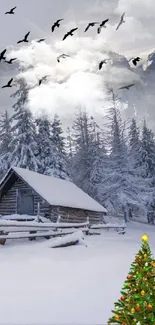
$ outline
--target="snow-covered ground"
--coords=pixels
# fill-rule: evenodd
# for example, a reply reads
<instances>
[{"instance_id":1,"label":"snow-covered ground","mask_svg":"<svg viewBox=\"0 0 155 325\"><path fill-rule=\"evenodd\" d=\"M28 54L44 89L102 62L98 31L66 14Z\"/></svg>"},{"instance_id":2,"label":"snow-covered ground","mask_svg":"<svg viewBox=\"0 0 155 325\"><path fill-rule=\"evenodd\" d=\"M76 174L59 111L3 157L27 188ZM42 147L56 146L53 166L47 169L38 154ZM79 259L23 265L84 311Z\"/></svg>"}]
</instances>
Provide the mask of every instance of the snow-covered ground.
<instances>
[{"instance_id":1,"label":"snow-covered ground","mask_svg":"<svg viewBox=\"0 0 155 325\"><path fill-rule=\"evenodd\" d=\"M118 235L114 230L106 231L104 229L102 236L85 236L88 247L80 245L58 249L49 248L52 240L41 240L36 242L22 241L8 241L5 246L0 246L0 324L59 324L107 324L107 319L111 314L111 310L115 301L120 297L120 291L129 269L130 265L141 245L141 237L145 231L150 236L149 241L153 253L155 256L155 226L146 225L135 223L129 223L126 235Z\"/></svg>"}]
</instances>

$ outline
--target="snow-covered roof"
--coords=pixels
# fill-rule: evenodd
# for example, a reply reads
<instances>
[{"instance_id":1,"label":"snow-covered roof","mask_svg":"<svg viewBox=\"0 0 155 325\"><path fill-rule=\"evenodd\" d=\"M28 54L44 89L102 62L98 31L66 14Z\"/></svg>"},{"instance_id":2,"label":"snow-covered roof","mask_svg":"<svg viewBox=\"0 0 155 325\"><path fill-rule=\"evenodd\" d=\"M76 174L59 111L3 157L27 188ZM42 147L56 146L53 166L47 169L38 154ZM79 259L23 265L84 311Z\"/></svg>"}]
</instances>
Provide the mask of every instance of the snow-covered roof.
<instances>
[{"instance_id":1,"label":"snow-covered roof","mask_svg":"<svg viewBox=\"0 0 155 325\"><path fill-rule=\"evenodd\" d=\"M15 167L10 168L15 171L15 173L27 183L36 192L46 201L53 206L60 206L81 209L98 212L107 212L107 210L101 205L73 183L69 181L60 179L50 176L43 175L35 172L29 171L31 170Z\"/></svg>"}]
</instances>

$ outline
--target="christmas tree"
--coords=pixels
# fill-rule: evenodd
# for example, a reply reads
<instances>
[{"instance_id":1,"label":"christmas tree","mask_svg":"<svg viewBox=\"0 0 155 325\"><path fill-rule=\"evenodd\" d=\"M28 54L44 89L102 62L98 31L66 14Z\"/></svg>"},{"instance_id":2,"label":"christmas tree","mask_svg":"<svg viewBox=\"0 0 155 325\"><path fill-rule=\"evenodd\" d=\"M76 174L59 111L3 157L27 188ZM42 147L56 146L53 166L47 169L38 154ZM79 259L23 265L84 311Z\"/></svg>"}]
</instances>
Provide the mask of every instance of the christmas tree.
<instances>
[{"instance_id":1,"label":"christmas tree","mask_svg":"<svg viewBox=\"0 0 155 325\"><path fill-rule=\"evenodd\" d=\"M125 280L123 288L121 292L122 296L115 304L115 310L112 311L114 315L108 320L108 325L116 324L127 325L155 325L155 261L152 256L150 248L148 242L148 237L145 233L142 237L142 243L141 248L135 258L135 261L131 265L129 273L126 280Z\"/></svg>"}]
</instances>

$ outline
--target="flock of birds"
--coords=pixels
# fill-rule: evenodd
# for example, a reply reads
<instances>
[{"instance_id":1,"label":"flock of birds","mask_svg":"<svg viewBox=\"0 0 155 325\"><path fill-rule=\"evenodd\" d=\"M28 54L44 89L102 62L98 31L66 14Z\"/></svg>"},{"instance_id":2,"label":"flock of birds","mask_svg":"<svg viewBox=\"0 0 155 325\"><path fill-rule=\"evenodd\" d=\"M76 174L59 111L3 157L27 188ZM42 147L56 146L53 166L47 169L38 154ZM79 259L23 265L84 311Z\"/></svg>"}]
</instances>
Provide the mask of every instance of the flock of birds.
<instances>
[{"instance_id":1,"label":"flock of birds","mask_svg":"<svg viewBox=\"0 0 155 325\"><path fill-rule=\"evenodd\" d=\"M95 26L98 25L97 32L99 34L100 34L102 29L107 27L106 24L109 20L110 19L106 19L101 22L90 22L86 27L84 31L86 33L90 28ZM11 58L10 60L6 60L6 57L5 57L7 49L4 49L0 54L0 63L3 59L3 61L9 64L12 64L18 58ZM55 29L60 27L61 23L64 19L57 19L59 20L55 21L51 28L52 34L55 30ZM75 31L79 29L76 27L67 32L64 36L62 40L63 41L69 37L69 36L73 36ZM23 43L27 43L29 42L28 38L30 34L30 30L24 37L24 38L18 41L17 44ZM120 18L120 20L116 28L117 31L123 23L125 23L124 17L125 15L125 11ZM16 10L17 6L15 6L5 13L5 15L14 15ZM13 86L12 81L13 83L13 78L11 78L6 85L5 85L0 88L9 88ZM136 67L137 63L142 59L140 57L136 57L131 59L128 61L132 60L132 62ZM70 56L64 53L57 57L57 62L60 63L60 60ZM104 64L106 64L109 59L103 59L99 64L98 69L101 70ZM118 89L124 89L129 90L132 86L136 85L134 83L133 84L129 84L121 87ZM39 79L38 85L40 86L42 82L46 80L48 76L46 75ZM43 38L38 39L40 40L36 40L36 42L40 43L45 41L47 39Z\"/></svg>"}]
</instances>

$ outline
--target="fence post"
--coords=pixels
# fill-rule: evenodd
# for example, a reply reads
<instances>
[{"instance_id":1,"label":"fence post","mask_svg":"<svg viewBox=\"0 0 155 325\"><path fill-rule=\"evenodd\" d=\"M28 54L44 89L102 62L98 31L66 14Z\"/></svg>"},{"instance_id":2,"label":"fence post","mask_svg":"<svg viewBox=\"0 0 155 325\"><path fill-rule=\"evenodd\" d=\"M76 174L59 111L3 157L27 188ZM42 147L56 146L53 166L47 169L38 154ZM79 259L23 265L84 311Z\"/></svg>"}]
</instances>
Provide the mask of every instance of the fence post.
<instances>
[{"instance_id":1,"label":"fence post","mask_svg":"<svg viewBox=\"0 0 155 325\"><path fill-rule=\"evenodd\" d=\"M61 217L62 216L58 215L57 222L58 224L60 221Z\"/></svg>"},{"instance_id":2,"label":"fence post","mask_svg":"<svg viewBox=\"0 0 155 325\"><path fill-rule=\"evenodd\" d=\"M87 224L88 230L86 231L86 235L88 235L89 234L90 224L89 216L87 216L87 218L88 226Z\"/></svg>"},{"instance_id":3,"label":"fence post","mask_svg":"<svg viewBox=\"0 0 155 325\"><path fill-rule=\"evenodd\" d=\"M37 205L37 213L36 222L39 222L40 221L39 216L40 218L40 202L38 202Z\"/></svg>"}]
</instances>

